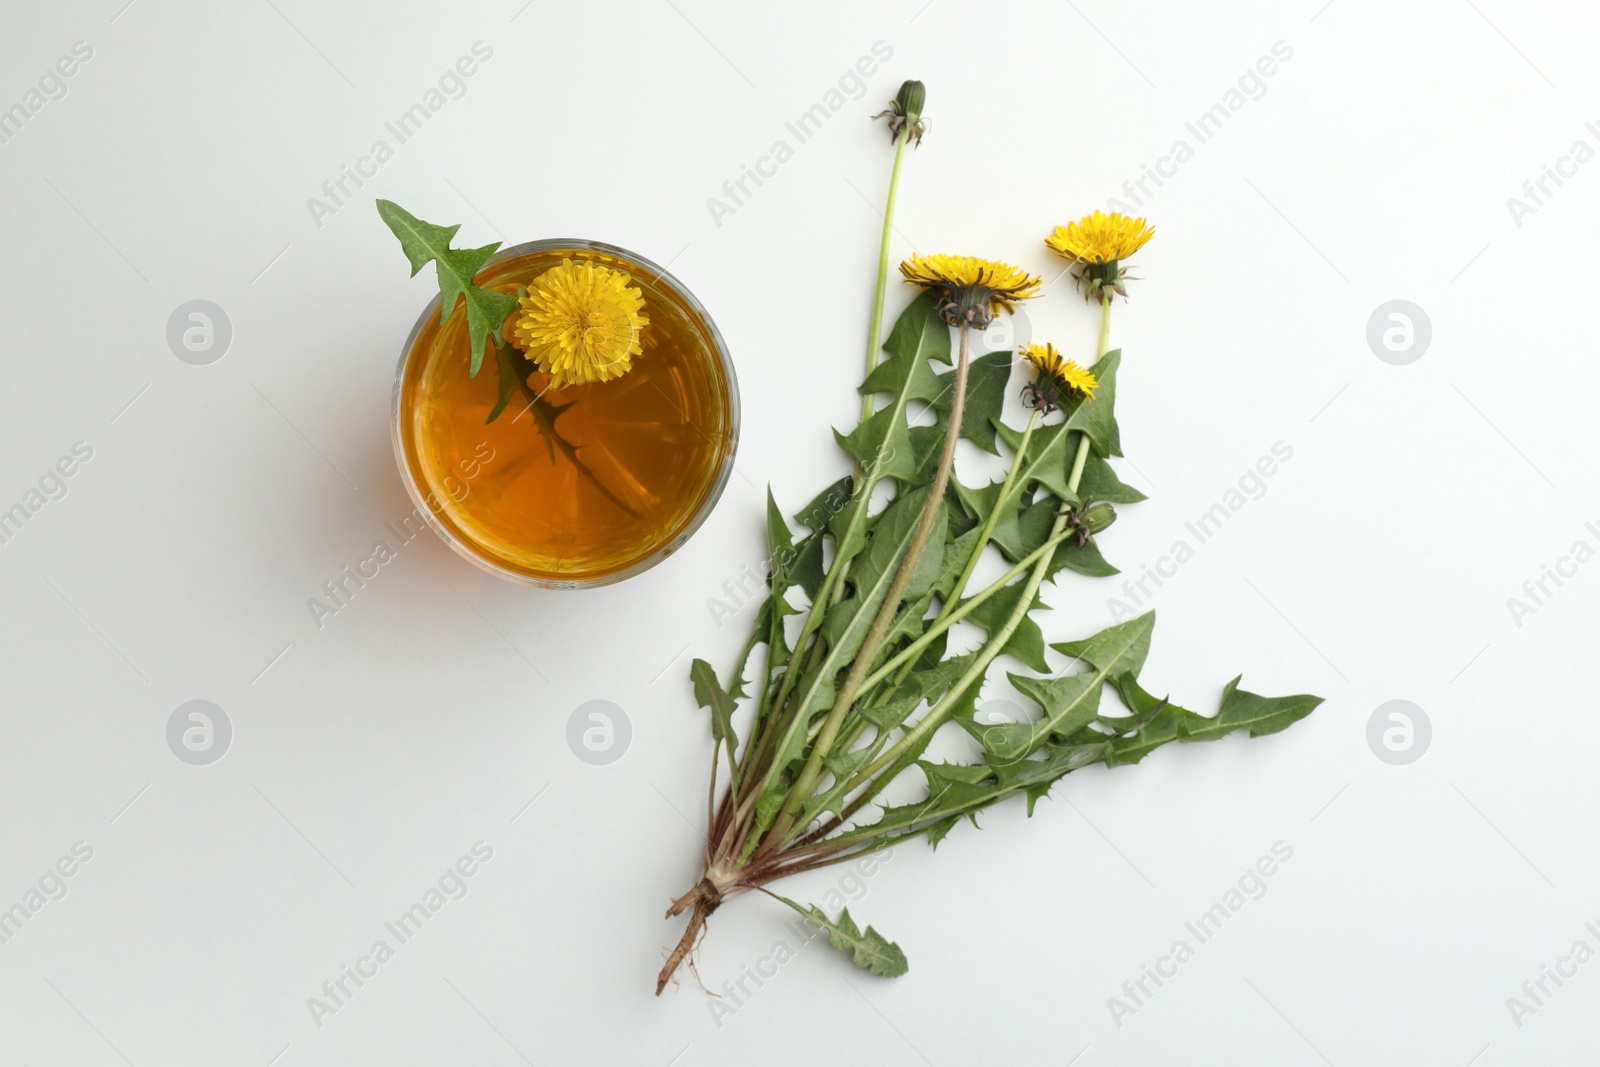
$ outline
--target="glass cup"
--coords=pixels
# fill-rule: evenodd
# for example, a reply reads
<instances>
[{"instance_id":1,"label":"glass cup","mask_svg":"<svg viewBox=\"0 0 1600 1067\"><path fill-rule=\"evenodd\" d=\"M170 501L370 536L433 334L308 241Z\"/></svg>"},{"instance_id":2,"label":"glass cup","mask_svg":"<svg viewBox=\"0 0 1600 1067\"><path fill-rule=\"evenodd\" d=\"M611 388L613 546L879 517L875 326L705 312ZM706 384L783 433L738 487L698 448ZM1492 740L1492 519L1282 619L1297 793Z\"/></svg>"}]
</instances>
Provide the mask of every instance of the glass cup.
<instances>
[{"instance_id":1,"label":"glass cup","mask_svg":"<svg viewBox=\"0 0 1600 1067\"><path fill-rule=\"evenodd\" d=\"M392 439L402 480L415 505L414 519L431 527L458 554L493 575L546 588L580 588L614 583L650 568L683 545L715 507L733 470L740 416L736 375L725 343L706 310L676 278L641 255L599 242L559 239L526 243L496 252L474 280L484 288L513 294L562 261L589 262L626 273L641 292L647 324L637 335L642 351L625 374L608 381L550 389L548 377L526 362L503 382L491 347L477 376L471 377L464 306L440 324L438 295L426 306L402 349L394 385ZM509 390L504 409L490 422L502 388Z\"/></svg>"}]
</instances>

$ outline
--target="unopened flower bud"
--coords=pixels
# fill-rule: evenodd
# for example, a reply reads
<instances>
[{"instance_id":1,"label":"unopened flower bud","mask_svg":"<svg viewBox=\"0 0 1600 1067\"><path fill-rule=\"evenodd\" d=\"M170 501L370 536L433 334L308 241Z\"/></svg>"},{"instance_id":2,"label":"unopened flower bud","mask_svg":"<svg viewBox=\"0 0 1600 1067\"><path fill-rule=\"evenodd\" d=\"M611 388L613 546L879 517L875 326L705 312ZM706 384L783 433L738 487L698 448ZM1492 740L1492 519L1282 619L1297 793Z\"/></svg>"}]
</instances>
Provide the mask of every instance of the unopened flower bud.
<instances>
[{"instance_id":1,"label":"unopened flower bud","mask_svg":"<svg viewBox=\"0 0 1600 1067\"><path fill-rule=\"evenodd\" d=\"M908 131L906 137L919 145L926 128L922 115L925 104L925 88L922 82L915 80L907 80L902 85L896 97L887 109L873 117L890 116L888 124L892 142L898 142L904 129Z\"/></svg>"},{"instance_id":2,"label":"unopened flower bud","mask_svg":"<svg viewBox=\"0 0 1600 1067\"><path fill-rule=\"evenodd\" d=\"M1081 510L1080 525L1092 535L1101 532L1113 524L1116 519L1116 512L1110 503L1102 502L1096 502Z\"/></svg>"},{"instance_id":3,"label":"unopened flower bud","mask_svg":"<svg viewBox=\"0 0 1600 1067\"><path fill-rule=\"evenodd\" d=\"M1109 503L1098 501L1070 509L1063 513L1066 519L1067 528L1075 534L1078 547L1084 547L1092 540L1093 536L1109 527L1116 519L1115 509Z\"/></svg>"},{"instance_id":4,"label":"unopened flower bud","mask_svg":"<svg viewBox=\"0 0 1600 1067\"><path fill-rule=\"evenodd\" d=\"M925 101L925 86L920 80L907 80L902 85L896 97L895 106L898 114L914 124L920 120Z\"/></svg>"}]
</instances>

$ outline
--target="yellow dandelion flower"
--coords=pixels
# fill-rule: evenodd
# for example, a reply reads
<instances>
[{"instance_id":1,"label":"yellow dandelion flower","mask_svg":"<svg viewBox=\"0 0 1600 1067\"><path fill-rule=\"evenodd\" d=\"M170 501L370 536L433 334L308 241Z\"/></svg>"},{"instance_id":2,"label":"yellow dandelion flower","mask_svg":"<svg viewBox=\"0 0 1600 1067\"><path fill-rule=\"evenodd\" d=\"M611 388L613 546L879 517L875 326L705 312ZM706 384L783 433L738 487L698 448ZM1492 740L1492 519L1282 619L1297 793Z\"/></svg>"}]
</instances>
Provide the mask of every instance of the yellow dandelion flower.
<instances>
[{"instance_id":1,"label":"yellow dandelion flower","mask_svg":"<svg viewBox=\"0 0 1600 1067\"><path fill-rule=\"evenodd\" d=\"M566 258L559 266L548 269L531 282L511 322L512 343L524 350L541 371L550 374L552 389L618 378L632 369L632 356L641 355L640 331L648 325L642 294L628 274L590 262L576 263Z\"/></svg>"},{"instance_id":2,"label":"yellow dandelion flower","mask_svg":"<svg viewBox=\"0 0 1600 1067\"><path fill-rule=\"evenodd\" d=\"M1037 295L1042 280L1011 264L973 257L945 255L914 255L899 266L906 282L941 294L940 308L947 321L954 325L988 326L996 313L1014 311L1018 302Z\"/></svg>"},{"instance_id":3,"label":"yellow dandelion flower","mask_svg":"<svg viewBox=\"0 0 1600 1067\"><path fill-rule=\"evenodd\" d=\"M1061 408L1073 395L1091 399L1098 385L1094 374L1061 355L1051 343L1042 345L1030 344L1021 352L1036 370L1036 378L1024 391L1025 399L1044 415Z\"/></svg>"},{"instance_id":4,"label":"yellow dandelion flower","mask_svg":"<svg viewBox=\"0 0 1600 1067\"><path fill-rule=\"evenodd\" d=\"M1075 222L1057 227L1044 239L1047 246L1076 265L1075 274L1088 299L1109 297L1108 289L1126 297L1124 280L1130 276L1123 273L1120 262L1140 250L1155 234L1144 218L1129 217L1119 213L1106 214L1097 210Z\"/></svg>"},{"instance_id":5,"label":"yellow dandelion flower","mask_svg":"<svg viewBox=\"0 0 1600 1067\"><path fill-rule=\"evenodd\" d=\"M1108 215L1098 210L1067 226L1058 226L1046 240L1047 245L1063 257L1082 262L1103 264L1128 258L1142 248L1155 234L1144 218L1135 218L1116 213Z\"/></svg>"}]
</instances>

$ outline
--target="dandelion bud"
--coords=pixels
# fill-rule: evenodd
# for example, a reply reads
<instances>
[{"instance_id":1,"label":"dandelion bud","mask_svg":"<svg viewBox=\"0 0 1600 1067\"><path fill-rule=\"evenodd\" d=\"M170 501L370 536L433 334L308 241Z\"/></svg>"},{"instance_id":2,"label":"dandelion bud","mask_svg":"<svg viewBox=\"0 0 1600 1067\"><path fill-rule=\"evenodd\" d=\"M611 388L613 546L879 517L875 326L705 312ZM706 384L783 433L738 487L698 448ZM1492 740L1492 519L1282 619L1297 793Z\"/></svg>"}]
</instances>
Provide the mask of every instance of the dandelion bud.
<instances>
[{"instance_id":1,"label":"dandelion bud","mask_svg":"<svg viewBox=\"0 0 1600 1067\"><path fill-rule=\"evenodd\" d=\"M925 86L920 80L907 80L902 85L896 97L895 108L897 114L914 124L920 121L923 108L925 104Z\"/></svg>"},{"instance_id":2,"label":"dandelion bud","mask_svg":"<svg viewBox=\"0 0 1600 1067\"><path fill-rule=\"evenodd\" d=\"M1116 519L1115 509L1107 502L1098 501L1067 510L1062 513L1065 519L1067 529L1074 534L1077 546L1081 548L1089 544L1095 535L1109 527Z\"/></svg>"},{"instance_id":3,"label":"dandelion bud","mask_svg":"<svg viewBox=\"0 0 1600 1067\"><path fill-rule=\"evenodd\" d=\"M922 82L915 80L907 80L902 85L896 97L887 109L872 117L890 116L888 124L892 142L898 142L904 129L910 128L907 137L919 145L927 126L921 115L925 104L925 88Z\"/></svg>"},{"instance_id":4,"label":"dandelion bud","mask_svg":"<svg viewBox=\"0 0 1600 1067\"><path fill-rule=\"evenodd\" d=\"M1092 535L1102 532L1116 520L1116 512L1112 505L1106 502L1096 502L1082 509L1080 516L1080 525Z\"/></svg>"}]
</instances>

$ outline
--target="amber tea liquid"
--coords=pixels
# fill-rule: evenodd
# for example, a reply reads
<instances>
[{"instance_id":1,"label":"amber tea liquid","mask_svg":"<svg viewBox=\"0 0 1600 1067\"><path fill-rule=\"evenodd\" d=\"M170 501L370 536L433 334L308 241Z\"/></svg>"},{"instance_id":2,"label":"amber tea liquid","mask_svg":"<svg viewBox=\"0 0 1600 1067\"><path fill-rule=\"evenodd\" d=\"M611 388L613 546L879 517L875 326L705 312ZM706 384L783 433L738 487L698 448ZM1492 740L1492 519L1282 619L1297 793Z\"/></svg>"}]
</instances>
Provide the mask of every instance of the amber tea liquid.
<instances>
[{"instance_id":1,"label":"amber tea liquid","mask_svg":"<svg viewBox=\"0 0 1600 1067\"><path fill-rule=\"evenodd\" d=\"M465 312L459 308L441 329L436 310L418 331L402 375L397 416L403 459L435 519L470 553L526 579L560 585L611 581L679 544L713 500L731 466L737 404L707 318L648 269L603 251L580 247L557 247L528 252L485 267L476 284L510 294L564 259L590 260L628 273L643 295L648 323L639 336L642 351L622 378L542 393L548 404L530 408L527 395L517 390L495 423L485 422L497 399L497 374L492 350L476 378L470 378ZM535 394L546 388L545 376L535 373L531 383Z\"/></svg>"}]
</instances>

